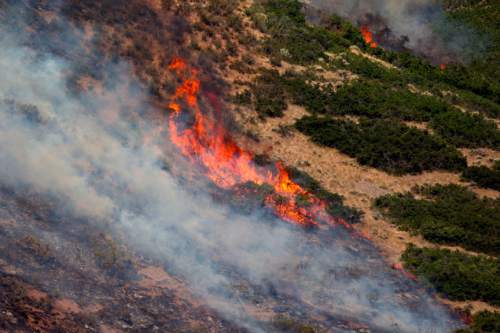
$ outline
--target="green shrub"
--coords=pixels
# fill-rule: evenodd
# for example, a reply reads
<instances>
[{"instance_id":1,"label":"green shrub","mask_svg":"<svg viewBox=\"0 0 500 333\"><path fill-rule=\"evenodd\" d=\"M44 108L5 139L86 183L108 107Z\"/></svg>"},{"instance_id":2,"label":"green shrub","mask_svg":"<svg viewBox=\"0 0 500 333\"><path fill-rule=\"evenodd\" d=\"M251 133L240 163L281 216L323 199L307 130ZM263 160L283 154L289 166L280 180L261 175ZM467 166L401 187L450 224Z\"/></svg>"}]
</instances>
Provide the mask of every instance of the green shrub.
<instances>
[{"instance_id":1,"label":"green shrub","mask_svg":"<svg viewBox=\"0 0 500 333\"><path fill-rule=\"evenodd\" d=\"M432 96L419 95L411 92L405 89L399 89L393 88L387 85L374 82L361 80L341 87L336 91L328 102L330 102L329 108L339 113L344 114L360 115L372 118L382 118L395 117L403 120L426 121L430 120L433 116L450 110L450 106L446 103Z\"/></svg>"},{"instance_id":2,"label":"green shrub","mask_svg":"<svg viewBox=\"0 0 500 333\"><path fill-rule=\"evenodd\" d=\"M394 223L406 230L410 230L422 234L425 239L437 243L462 246L467 249L496 255L500 254L500 199L478 198L476 194L464 187L456 185L437 185L418 187L414 190L423 198L417 198L411 193L388 195L377 198L374 205L381 209L390 219Z\"/></svg>"},{"instance_id":3,"label":"green shrub","mask_svg":"<svg viewBox=\"0 0 500 333\"><path fill-rule=\"evenodd\" d=\"M480 112L485 115L492 118L500 118L500 105L490 100L474 94L470 92L461 90L463 91L457 91L457 95L451 95L451 98L445 95L445 98L449 99L453 103L461 105L469 109L474 110Z\"/></svg>"},{"instance_id":4,"label":"green shrub","mask_svg":"<svg viewBox=\"0 0 500 333\"><path fill-rule=\"evenodd\" d=\"M443 294L450 299L459 301L472 300L479 300L487 302L493 305L500 305L500 260L495 258L490 258L483 256L472 256L457 251L453 251L442 249L420 248L410 245L402 256L404 262L405 268L420 277L428 281L438 292ZM484 322L490 319L482 318Z\"/></svg>"},{"instance_id":5,"label":"green shrub","mask_svg":"<svg viewBox=\"0 0 500 333\"><path fill-rule=\"evenodd\" d=\"M494 122L486 120L481 115L460 112L453 110L435 115L430 123L430 125L433 129L449 142L459 147L490 147L496 149L500 146L500 132Z\"/></svg>"},{"instance_id":6,"label":"green shrub","mask_svg":"<svg viewBox=\"0 0 500 333\"><path fill-rule=\"evenodd\" d=\"M293 103L304 106L309 112L322 114L339 115L351 115L366 116L370 118L399 118L404 120L429 121L433 115L448 111L451 107L446 103L433 96L418 95L405 89L397 88L376 81L360 80L341 86L335 92L331 85L327 84L323 85L308 83L317 79L309 75L287 72L274 80L275 84L284 86Z\"/></svg>"},{"instance_id":7,"label":"green shrub","mask_svg":"<svg viewBox=\"0 0 500 333\"><path fill-rule=\"evenodd\" d=\"M495 162L494 167L490 168L483 166L476 166L470 167L465 170L462 175L464 179L469 180L475 183L479 186L485 188L490 188L495 190L500 191L500 160Z\"/></svg>"},{"instance_id":8,"label":"green shrub","mask_svg":"<svg viewBox=\"0 0 500 333\"><path fill-rule=\"evenodd\" d=\"M337 148L342 152L357 159L359 163L377 168L394 174L418 173L426 170L444 169L449 170L461 170L467 165L460 153L437 138L423 131L403 125L397 122L382 120L361 120L359 124L349 121L310 116L301 119L295 124L298 130L311 137L314 142L330 147Z\"/></svg>"},{"instance_id":9,"label":"green shrub","mask_svg":"<svg viewBox=\"0 0 500 333\"><path fill-rule=\"evenodd\" d=\"M279 117L283 116L283 112L287 107L285 92L284 88L280 84L276 84L272 75L261 75L256 81L253 87L253 93L255 97L255 109L261 117Z\"/></svg>"}]
</instances>

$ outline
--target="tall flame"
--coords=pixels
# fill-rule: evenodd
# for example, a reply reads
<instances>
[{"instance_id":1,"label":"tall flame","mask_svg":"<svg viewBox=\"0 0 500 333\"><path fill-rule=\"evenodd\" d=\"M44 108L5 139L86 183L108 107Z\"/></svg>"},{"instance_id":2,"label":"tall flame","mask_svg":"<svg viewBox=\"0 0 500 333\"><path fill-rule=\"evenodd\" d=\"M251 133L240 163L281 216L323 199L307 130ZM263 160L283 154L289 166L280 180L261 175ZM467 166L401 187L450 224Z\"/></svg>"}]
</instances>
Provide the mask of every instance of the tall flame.
<instances>
[{"instance_id":1,"label":"tall flame","mask_svg":"<svg viewBox=\"0 0 500 333\"><path fill-rule=\"evenodd\" d=\"M375 41L373 37L373 33L371 32L367 26L362 26L361 29L361 33L366 44L370 46L372 48L376 48L378 45Z\"/></svg>"},{"instance_id":2,"label":"tall flame","mask_svg":"<svg viewBox=\"0 0 500 333\"><path fill-rule=\"evenodd\" d=\"M254 163L252 154L239 147L226 130L223 124L219 105L213 101L215 96L207 95L209 103L211 99L214 112L208 114L201 109L198 102L201 85L195 69L190 68L182 58L174 58L168 68L175 73L182 83L177 87L168 105L171 112L169 118L170 136L171 140L185 157L204 168L205 176L220 187L228 189L236 185L251 182L261 185L268 184L272 186L276 194L280 196L281 200L273 195L268 195L264 201L266 206L274 210L276 214L286 221L305 226L317 226L319 220L332 224L336 221L326 212L327 203L315 197L290 179L289 174L280 163L276 163L273 168L266 168L258 166ZM194 112L194 121L189 127L180 129L180 117L184 110ZM296 202L299 196L305 199L307 204L301 206Z\"/></svg>"}]
</instances>

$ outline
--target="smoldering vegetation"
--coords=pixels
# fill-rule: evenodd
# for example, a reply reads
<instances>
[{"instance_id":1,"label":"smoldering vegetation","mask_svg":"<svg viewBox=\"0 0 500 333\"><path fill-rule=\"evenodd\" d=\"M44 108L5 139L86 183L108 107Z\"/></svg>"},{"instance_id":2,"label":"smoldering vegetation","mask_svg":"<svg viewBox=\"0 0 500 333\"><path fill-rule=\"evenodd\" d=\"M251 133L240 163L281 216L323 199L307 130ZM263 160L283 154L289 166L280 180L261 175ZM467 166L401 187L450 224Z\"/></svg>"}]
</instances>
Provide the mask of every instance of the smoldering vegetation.
<instances>
[{"instance_id":1,"label":"smoldering vegetation","mask_svg":"<svg viewBox=\"0 0 500 333\"><path fill-rule=\"evenodd\" d=\"M128 64L120 62L108 63L100 68L103 80L86 90L75 90L71 75L79 65L78 61L57 56L51 50L52 39L45 40L42 50L17 43L26 39L22 35L3 34L0 40L0 154L2 198L21 198L33 204L24 204L24 211L17 211L5 199L1 207L17 223L26 223L30 216L38 215L40 220L59 221L45 229L33 222L30 228L31 235L47 245L47 252L32 242L28 243L51 256L40 260L40 267L58 264L62 272L80 266L89 268L78 272L91 276L97 268L88 262L89 245L76 257L72 248L81 233L95 230L95 234L106 233L123 242L133 258L120 266L119 274L122 281L133 281L141 261L160 263L168 273L185 282L190 292L227 320L248 331L255 332L273 331L267 318L276 314L287 314L337 332L350 331L355 328L367 328L374 332L448 332L459 325L453 315L437 302L425 288L389 268L369 242L341 226L311 231L289 225L258 209L243 215L212 199L211 192L201 176L189 184L180 181L182 174L173 174L167 171L172 164L184 163L175 170L194 168L187 161L183 161L169 145L165 133L167 125L152 119L160 112L149 104L149 93L134 77ZM80 284L71 282L75 275L59 274L51 283L78 299ZM32 273L26 268L20 275L30 282L48 286L40 272ZM112 298L112 291L86 286L88 292ZM81 41L73 37L66 42L81 45ZM70 230L74 240L65 238ZM9 237L2 227L2 236Z\"/></svg>"},{"instance_id":2,"label":"smoldering vegetation","mask_svg":"<svg viewBox=\"0 0 500 333\"><path fill-rule=\"evenodd\" d=\"M425 57L435 64L446 64L452 62L468 62L479 57L488 44L486 36L481 36L471 28L450 19L446 14L441 0L358 0L354 1L336 0L310 0L312 8L320 9L320 13L333 13L348 19L359 26L367 26L374 34L376 40L381 46L398 51L410 50L419 56ZM318 12L313 10L309 12L310 19L318 20Z\"/></svg>"}]
</instances>

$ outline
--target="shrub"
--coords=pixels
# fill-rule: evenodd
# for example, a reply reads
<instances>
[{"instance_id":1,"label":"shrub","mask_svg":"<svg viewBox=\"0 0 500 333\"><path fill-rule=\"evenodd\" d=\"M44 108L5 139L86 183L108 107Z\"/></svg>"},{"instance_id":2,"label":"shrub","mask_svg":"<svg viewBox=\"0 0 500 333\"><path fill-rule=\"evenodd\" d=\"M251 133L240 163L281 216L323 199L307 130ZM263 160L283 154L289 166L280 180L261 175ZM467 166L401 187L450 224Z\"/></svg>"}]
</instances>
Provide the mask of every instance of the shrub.
<instances>
[{"instance_id":1,"label":"shrub","mask_svg":"<svg viewBox=\"0 0 500 333\"><path fill-rule=\"evenodd\" d=\"M500 192L500 160L495 162L494 167L490 168L483 166L476 166L470 167L465 170L462 175L464 179L469 180L475 183L481 187L494 189Z\"/></svg>"},{"instance_id":2,"label":"shrub","mask_svg":"<svg viewBox=\"0 0 500 333\"><path fill-rule=\"evenodd\" d=\"M419 95L411 92L405 89L397 89L387 85L371 81L361 80L341 87L334 93L328 102L330 102L329 109L334 110L342 114L363 115L372 118L381 118L394 117L405 120L424 121L428 121L434 116L450 110L450 106L446 103L432 96Z\"/></svg>"},{"instance_id":3,"label":"shrub","mask_svg":"<svg viewBox=\"0 0 500 333\"><path fill-rule=\"evenodd\" d=\"M431 121L430 126L445 139L456 146L463 147L490 147L495 149L500 147L500 132L494 122L486 120L479 115L454 111L450 111L438 114Z\"/></svg>"},{"instance_id":4,"label":"shrub","mask_svg":"<svg viewBox=\"0 0 500 333\"><path fill-rule=\"evenodd\" d=\"M472 300L479 300L487 302L493 305L500 305L500 260L495 258L490 258L483 256L474 256L465 254L457 251L453 251L442 249L420 248L410 245L403 254L402 258L404 262L405 268L420 277L425 279L439 292L445 295L450 299L459 301ZM484 323L486 318L480 318Z\"/></svg>"},{"instance_id":5,"label":"shrub","mask_svg":"<svg viewBox=\"0 0 500 333\"><path fill-rule=\"evenodd\" d=\"M273 75L261 75L256 81L253 87L253 93L255 97L255 108L261 117L279 117L283 116L283 112L287 107L285 92L282 86L278 84L275 84Z\"/></svg>"},{"instance_id":6,"label":"shrub","mask_svg":"<svg viewBox=\"0 0 500 333\"><path fill-rule=\"evenodd\" d=\"M462 246L467 249L492 254L500 254L500 199L478 198L476 194L464 187L456 185L436 185L416 188L415 192L424 198L418 199L411 193L388 195L377 198L374 205L381 209L390 219L394 223L406 230L410 230L422 234L425 239L437 243Z\"/></svg>"},{"instance_id":7,"label":"shrub","mask_svg":"<svg viewBox=\"0 0 500 333\"><path fill-rule=\"evenodd\" d=\"M444 169L451 170L461 170L467 165L460 153L437 138L423 131L403 125L397 122L382 120L361 120L360 125L350 121L310 116L300 119L296 124L296 128L305 134L310 136L314 142L330 147L337 148L342 152L357 159L359 163L377 168L394 174L418 173L426 170Z\"/></svg>"}]
</instances>

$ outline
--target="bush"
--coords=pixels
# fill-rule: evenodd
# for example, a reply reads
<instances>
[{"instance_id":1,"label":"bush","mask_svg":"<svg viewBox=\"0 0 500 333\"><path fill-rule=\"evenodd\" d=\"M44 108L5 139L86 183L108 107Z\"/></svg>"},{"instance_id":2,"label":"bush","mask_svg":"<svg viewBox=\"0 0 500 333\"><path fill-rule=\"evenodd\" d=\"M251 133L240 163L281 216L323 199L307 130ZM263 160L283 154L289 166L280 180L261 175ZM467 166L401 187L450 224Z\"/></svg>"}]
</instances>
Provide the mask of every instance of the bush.
<instances>
[{"instance_id":1,"label":"bush","mask_svg":"<svg viewBox=\"0 0 500 333\"><path fill-rule=\"evenodd\" d=\"M357 159L359 163L371 166L395 174L419 173L425 170L445 169L450 170L461 170L467 165L460 153L437 138L423 131L403 125L393 121L379 120L361 120L360 125L350 121L338 120L330 118L320 118L312 116L300 119L295 125L298 130L311 137L314 142L330 147L337 148L342 152Z\"/></svg>"},{"instance_id":2,"label":"bush","mask_svg":"<svg viewBox=\"0 0 500 333\"><path fill-rule=\"evenodd\" d=\"M387 85L369 81L361 80L341 87L336 91L328 102L330 102L329 109L334 110L342 114L362 115L372 118L383 118L394 117L405 120L424 121L428 121L434 116L450 110L450 106L446 103L432 96L419 95L411 92L405 89L397 89Z\"/></svg>"},{"instance_id":3,"label":"bush","mask_svg":"<svg viewBox=\"0 0 500 333\"><path fill-rule=\"evenodd\" d=\"M255 108L261 117L279 117L283 116L283 111L287 109L287 105L284 88L280 84L276 84L274 80L275 75L269 74L271 75L261 75L256 81L253 87L253 93L255 96Z\"/></svg>"},{"instance_id":4,"label":"bush","mask_svg":"<svg viewBox=\"0 0 500 333\"><path fill-rule=\"evenodd\" d=\"M394 223L406 230L410 230L422 234L425 239L437 243L462 246L467 249L495 255L500 254L500 199L479 198L471 191L464 187L456 185L437 185L433 186L425 186L415 189L416 193L424 198L418 199L411 193L399 194L383 196L376 199L375 206L381 209L390 219Z\"/></svg>"},{"instance_id":5,"label":"bush","mask_svg":"<svg viewBox=\"0 0 500 333\"><path fill-rule=\"evenodd\" d=\"M463 147L490 147L496 149L500 146L500 132L494 122L486 120L481 116L473 114L454 111L450 111L438 114L431 121L430 126L445 139L456 146Z\"/></svg>"},{"instance_id":6,"label":"bush","mask_svg":"<svg viewBox=\"0 0 500 333\"><path fill-rule=\"evenodd\" d=\"M304 106L307 110L313 113L336 115L351 115L366 116L370 118L399 118L404 120L427 121L434 115L448 111L452 107L435 97L415 94L405 89L395 88L389 85L374 81L361 80L342 86L335 91L330 84L322 85L307 83L318 78L302 74L287 72L281 77L276 78L274 83L284 86L288 94L295 104Z\"/></svg>"},{"instance_id":7,"label":"bush","mask_svg":"<svg viewBox=\"0 0 500 333\"><path fill-rule=\"evenodd\" d=\"M463 173L463 178L471 181L475 183L479 186L485 188L490 188L495 190L500 191L500 160L497 160L494 165L492 169L484 166L475 166L467 168Z\"/></svg>"},{"instance_id":8,"label":"bush","mask_svg":"<svg viewBox=\"0 0 500 333\"><path fill-rule=\"evenodd\" d=\"M420 248L410 245L402 256L404 262L405 268L418 276L427 280L436 290L452 300L462 301L471 300L479 300L487 302L493 305L500 305L500 260L483 256L472 256L457 251L453 252L449 250L442 249Z\"/></svg>"},{"instance_id":9,"label":"bush","mask_svg":"<svg viewBox=\"0 0 500 333\"><path fill-rule=\"evenodd\" d=\"M500 332L500 313L496 312L483 311L474 315L472 319L473 319L471 327L468 329L464 329L458 330L454 333L495 333Z\"/></svg>"}]
</instances>

